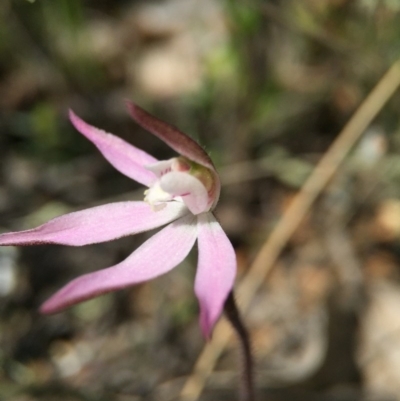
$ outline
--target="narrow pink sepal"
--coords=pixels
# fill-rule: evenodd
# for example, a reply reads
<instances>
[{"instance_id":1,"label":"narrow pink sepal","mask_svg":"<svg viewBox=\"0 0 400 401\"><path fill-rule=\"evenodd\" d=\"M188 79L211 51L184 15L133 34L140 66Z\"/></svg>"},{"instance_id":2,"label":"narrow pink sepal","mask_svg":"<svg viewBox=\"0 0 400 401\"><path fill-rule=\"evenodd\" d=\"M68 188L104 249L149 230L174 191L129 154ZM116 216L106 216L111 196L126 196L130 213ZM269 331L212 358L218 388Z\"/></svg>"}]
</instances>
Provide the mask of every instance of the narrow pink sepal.
<instances>
[{"instance_id":1,"label":"narrow pink sepal","mask_svg":"<svg viewBox=\"0 0 400 401\"><path fill-rule=\"evenodd\" d=\"M222 312L225 301L229 293L233 287L237 266L235 253L232 245L219 223L211 213L205 213L198 216L198 243L199 255L197 272L195 280L195 292L200 304L200 325L203 333L206 338L210 338L212 329Z\"/></svg>"},{"instance_id":2,"label":"narrow pink sepal","mask_svg":"<svg viewBox=\"0 0 400 401\"><path fill-rule=\"evenodd\" d=\"M156 179L153 173L143 166L154 163L158 161L152 156L130 144L118 137L90 125L85 122L70 110L69 114L71 122L79 132L92 142L109 162L119 171L130 178L146 186L150 186Z\"/></svg>"},{"instance_id":3,"label":"narrow pink sepal","mask_svg":"<svg viewBox=\"0 0 400 401\"><path fill-rule=\"evenodd\" d=\"M128 110L133 118L139 125L159 138L163 141L179 154L186 157L191 160L212 170L215 171L215 168L209 156L198 143L175 127L153 116L132 102L127 100L126 102Z\"/></svg>"},{"instance_id":4,"label":"narrow pink sepal","mask_svg":"<svg viewBox=\"0 0 400 401\"><path fill-rule=\"evenodd\" d=\"M160 187L166 192L174 196L181 196L183 201L191 212L195 215L202 213L209 209L210 206L207 191L203 184L195 177L183 172L171 172L162 176L160 180Z\"/></svg>"},{"instance_id":5,"label":"narrow pink sepal","mask_svg":"<svg viewBox=\"0 0 400 401\"><path fill-rule=\"evenodd\" d=\"M41 306L41 313L55 313L72 305L103 294L152 279L169 271L181 262L187 255L193 246L197 236L197 224L194 216L188 215L175 221L157 233L142 245L124 261L112 267L82 276L72 281L60 290Z\"/></svg>"},{"instance_id":6,"label":"narrow pink sepal","mask_svg":"<svg viewBox=\"0 0 400 401\"><path fill-rule=\"evenodd\" d=\"M169 202L164 209L156 212L145 202L117 202L64 215L56 218L38 227L26 231L7 233L0 235L0 245L23 245L56 244L79 246L107 241L128 235L149 230L161 226L179 218L187 212L185 206L179 202Z\"/></svg>"}]
</instances>

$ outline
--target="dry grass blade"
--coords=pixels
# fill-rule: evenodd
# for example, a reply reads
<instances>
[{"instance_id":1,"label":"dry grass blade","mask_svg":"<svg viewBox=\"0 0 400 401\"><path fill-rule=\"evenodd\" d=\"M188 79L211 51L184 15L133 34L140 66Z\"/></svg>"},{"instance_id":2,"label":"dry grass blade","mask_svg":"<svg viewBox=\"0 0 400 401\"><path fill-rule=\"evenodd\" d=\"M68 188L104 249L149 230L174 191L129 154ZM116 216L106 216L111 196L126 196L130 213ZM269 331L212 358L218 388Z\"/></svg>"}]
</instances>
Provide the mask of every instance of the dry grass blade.
<instances>
[{"instance_id":1,"label":"dry grass blade","mask_svg":"<svg viewBox=\"0 0 400 401\"><path fill-rule=\"evenodd\" d=\"M260 288L271 271L280 253L318 196L339 167L362 134L400 85L400 60L397 60L367 97L320 161L298 194L261 249L245 277L238 285L237 297L243 310L248 308L255 294ZM192 374L187 380L180 393L180 399L187 401L197 401L204 387L209 374L213 371L214 366L229 340L232 333L231 329L225 320L221 320L215 328L212 341L205 346L194 367Z\"/></svg>"}]
</instances>

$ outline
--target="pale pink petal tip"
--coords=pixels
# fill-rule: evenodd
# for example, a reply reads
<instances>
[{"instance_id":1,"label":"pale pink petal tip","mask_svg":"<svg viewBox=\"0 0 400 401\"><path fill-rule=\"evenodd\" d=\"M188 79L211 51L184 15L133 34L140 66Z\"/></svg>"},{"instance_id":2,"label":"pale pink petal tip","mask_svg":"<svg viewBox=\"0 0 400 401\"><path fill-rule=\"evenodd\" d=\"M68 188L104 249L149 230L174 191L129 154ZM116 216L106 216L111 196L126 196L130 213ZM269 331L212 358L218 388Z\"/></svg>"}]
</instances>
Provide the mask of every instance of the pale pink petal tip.
<instances>
[{"instance_id":1,"label":"pale pink petal tip","mask_svg":"<svg viewBox=\"0 0 400 401\"><path fill-rule=\"evenodd\" d=\"M210 340L211 340L212 335L212 331L217 321L222 313L222 309L218 312L217 312L216 316L212 317L208 314L208 311L203 308L201 308L200 312L199 321L200 327L202 332L205 339Z\"/></svg>"},{"instance_id":2,"label":"pale pink petal tip","mask_svg":"<svg viewBox=\"0 0 400 401\"><path fill-rule=\"evenodd\" d=\"M199 324L204 337L208 340L210 340L212 336L212 332L215 325L219 319L223 312L224 304L229 293L227 293L225 298L220 297L219 301L213 305L209 305L209 303L207 300L203 301L199 300L200 305L200 309Z\"/></svg>"},{"instance_id":3,"label":"pale pink petal tip","mask_svg":"<svg viewBox=\"0 0 400 401\"><path fill-rule=\"evenodd\" d=\"M114 266L78 277L61 289L45 302L40 309L43 314L55 313L73 305L109 292L117 290L150 280L169 271L185 259L195 242L197 235L197 227L194 215L187 215L175 221L158 232L143 244L125 260Z\"/></svg>"},{"instance_id":4,"label":"pale pink petal tip","mask_svg":"<svg viewBox=\"0 0 400 401\"><path fill-rule=\"evenodd\" d=\"M211 332L216 322L220 316L223 310L224 304L233 286L236 273L236 257L232 245L220 225L211 213L205 213L198 216L198 243L199 255L198 266L195 281L195 292L200 305L200 325L205 337L210 338Z\"/></svg>"},{"instance_id":5,"label":"pale pink petal tip","mask_svg":"<svg viewBox=\"0 0 400 401\"><path fill-rule=\"evenodd\" d=\"M55 218L40 226L29 230L0 234L0 245L24 245L57 244L72 246L80 246L108 241L128 235L150 230L171 222L186 213L185 206L178 202L169 202L162 211L155 213L151 206L144 202L127 202L112 203L84 210L71 213Z\"/></svg>"},{"instance_id":6,"label":"pale pink petal tip","mask_svg":"<svg viewBox=\"0 0 400 401\"><path fill-rule=\"evenodd\" d=\"M144 185L149 186L153 184L156 179L155 174L144 167L148 165L156 163L157 159L120 138L88 124L79 117L71 110L69 110L70 121L79 132L94 144L111 165L123 174L136 181Z\"/></svg>"}]
</instances>

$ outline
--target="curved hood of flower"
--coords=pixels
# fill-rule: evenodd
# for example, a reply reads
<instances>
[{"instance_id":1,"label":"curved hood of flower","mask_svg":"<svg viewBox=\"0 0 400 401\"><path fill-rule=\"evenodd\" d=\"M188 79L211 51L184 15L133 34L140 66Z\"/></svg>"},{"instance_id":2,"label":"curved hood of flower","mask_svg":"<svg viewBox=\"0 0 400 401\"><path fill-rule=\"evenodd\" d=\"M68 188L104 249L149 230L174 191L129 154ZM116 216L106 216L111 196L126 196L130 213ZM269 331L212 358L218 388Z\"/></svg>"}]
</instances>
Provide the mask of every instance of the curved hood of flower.
<instances>
[{"instance_id":1,"label":"curved hood of flower","mask_svg":"<svg viewBox=\"0 0 400 401\"><path fill-rule=\"evenodd\" d=\"M211 159L205 151L198 143L175 127L153 116L135 104L128 100L125 101L129 112L132 117L139 125L159 138L179 154L194 163L207 169L212 178L213 186L210 195L213 199L210 208L213 209L218 202L220 194L220 188L221 186L219 176Z\"/></svg>"}]
</instances>

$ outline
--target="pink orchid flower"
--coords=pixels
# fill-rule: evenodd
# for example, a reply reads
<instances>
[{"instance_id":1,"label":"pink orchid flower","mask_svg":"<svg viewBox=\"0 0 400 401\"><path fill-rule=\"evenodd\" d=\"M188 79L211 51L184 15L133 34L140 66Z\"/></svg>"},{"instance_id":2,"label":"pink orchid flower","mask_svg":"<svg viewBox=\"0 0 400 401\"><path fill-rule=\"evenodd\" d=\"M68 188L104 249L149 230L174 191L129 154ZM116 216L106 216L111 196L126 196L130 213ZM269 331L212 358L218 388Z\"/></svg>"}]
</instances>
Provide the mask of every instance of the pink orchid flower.
<instances>
[{"instance_id":1,"label":"pink orchid flower","mask_svg":"<svg viewBox=\"0 0 400 401\"><path fill-rule=\"evenodd\" d=\"M0 235L0 245L23 245L56 244L79 246L107 241L167 225L143 244L127 258L114 266L78 277L65 286L44 303L41 308L42 313L54 313L75 304L103 294L152 279L169 271L181 263L198 240L198 265L195 280L195 292L200 304L200 324L204 335L209 338L213 327L221 313L226 299L233 286L236 270L236 259L232 245L212 212L218 201L220 190L220 181L211 159L195 141L174 127L152 116L134 104L127 102L129 112L136 122L162 140L181 156L168 160L158 162L154 157L113 135L89 125L70 111L70 119L75 128L95 145L109 162L123 174L148 187L143 202L117 202L60 216L34 229Z\"/></svg>"}]
</instances>

